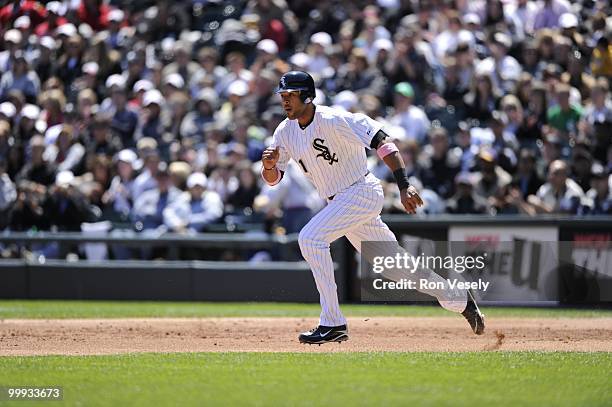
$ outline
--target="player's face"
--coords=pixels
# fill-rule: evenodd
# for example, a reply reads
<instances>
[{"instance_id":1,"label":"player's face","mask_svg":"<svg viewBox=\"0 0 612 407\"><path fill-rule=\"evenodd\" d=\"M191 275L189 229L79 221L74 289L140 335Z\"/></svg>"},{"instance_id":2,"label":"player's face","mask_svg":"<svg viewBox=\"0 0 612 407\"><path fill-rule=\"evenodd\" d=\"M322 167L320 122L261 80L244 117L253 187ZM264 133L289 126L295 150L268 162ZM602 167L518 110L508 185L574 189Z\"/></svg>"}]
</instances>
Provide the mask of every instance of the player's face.
<instances>
[{"instance_id":1,"label":"player's face","mask_svg":"<svg viewBox=\"0 0 612 407\"><path fill-rule=\"evenodd\" d=\"M288 118L291 120L297 119L304 113L306 106L302 101L299 96L299 92L296 91L292 92L284 92L280 93L281 100L282 106L286 113Z\"/></svg>"}]
</instances>

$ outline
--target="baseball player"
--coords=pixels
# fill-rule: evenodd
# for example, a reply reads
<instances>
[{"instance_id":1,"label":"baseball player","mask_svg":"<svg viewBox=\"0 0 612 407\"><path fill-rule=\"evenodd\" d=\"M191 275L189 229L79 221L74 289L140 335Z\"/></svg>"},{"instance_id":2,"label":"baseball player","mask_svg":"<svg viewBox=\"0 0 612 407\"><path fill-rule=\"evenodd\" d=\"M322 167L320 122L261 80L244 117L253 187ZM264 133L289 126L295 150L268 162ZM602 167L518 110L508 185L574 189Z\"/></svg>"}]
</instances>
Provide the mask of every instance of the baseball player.
<instances>
[{"instance_id":1,"label":"baseball player","mask_svg":"<svg viewBox=\"0 0 612 407\"><path fill-rule=\"evenodd\" d=\"M315 329L298 335L301 343L316 344L348 340L347 322L340 309L329 244L344 235L360 253L362 241L393 242L401 249L394 235L380 217L384 198L381 182L367 170L366 149L374 149L393 173L400 190L401 202L408 213L414 214L423 203L416 189L408 183L403 161L396 146L383 129L383 124L363 114L355 114L341 110L314 104L315 90L314 81L307 72L291 71L281 77L278 89L287 118L275 130L272 144L262 154L262 178L270 185L277 185L281 180L290 158L296 161L305 175L315 186L319 195L329 203L305 225L299 234L299 244L302 255L310 265L320 297L321 312L319 324ZM468 290L422 290L437 298L441 305L448 310L460 313L467 319L475 334L484 333L484 317ZM430 281L444 281L442 277L430 270L419 270L411 276L404 270L389 270L382 275L395 281L405 278L426 278Z\"/></svg>"}]
</instances>

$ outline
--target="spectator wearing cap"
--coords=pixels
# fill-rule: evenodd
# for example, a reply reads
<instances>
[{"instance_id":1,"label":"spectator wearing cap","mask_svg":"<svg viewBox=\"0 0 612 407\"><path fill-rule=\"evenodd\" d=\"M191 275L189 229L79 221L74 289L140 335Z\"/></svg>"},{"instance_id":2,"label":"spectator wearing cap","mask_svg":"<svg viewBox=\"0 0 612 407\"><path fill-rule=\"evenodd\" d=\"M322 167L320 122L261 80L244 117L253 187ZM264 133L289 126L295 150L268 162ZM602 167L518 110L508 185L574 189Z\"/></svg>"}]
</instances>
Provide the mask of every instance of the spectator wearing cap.
<instances>
[{"instance_id":1,"label":"spectator wearing cap","mask_svg":"<svg viewBox=\"0 0 612 407\"><path fill-rule=\"evenodd\" d=\"M270 39L262 39L257 43L256 50L256 56L253 62L250 67L251 72L253 72L256 78L262 70L267 69L273 69L276 67L274 65L279 62L278 55L279 50L278 46L274 40Z\"/></svg>"},{"instance_id":2,"label":"spectator wearing cap","mask_svg":"<svg viewBox=\"0 0 612 407\"><path fill-rule=\"evenodd\" d=\"M35 54L36 56L32 62L32 67L38 76L41 83L45 83L52 75L55 68L55 63L54 59L56 47L56 41L51 37L49 36L39 37Z\"/></svg>"},{"instance_id":3,"label":"spectator wearing cap","mask_svg":"<svg viewBox=\"0 0 612 407\"><path fill-rule=\"evenodd\" d=\"M46 36L50 36L54 34L57 28L69 22L64 16L66 11L64 5L59 1L51 1L46 4L46 16L43 22L37 25L35 29L35 33L40 37Z\"/></svg>"},{"instance_id":4,"label":"spectator wearing cap","mask_svg":"<svg viewBox=\"0 0 612 407\"><path fill-rule=\"evenodd\" d=\"M139 120L138 115L128 104L127 96L123 80L112 86L107 87L110 92L110 98L106 99L103 103L107 108L101 109L107 115L111 117L110 126L113 136L119 139L121 146L131 148L135 146L134 135Z\"/></svg>"},{"instance_id":5,"label":"spectator wearing cap","mask_svg":"<svg viewBox=\"0 0 612 407\"><path fill-rule=\"evenodd\" d=\"M166 208L174 204L179 197L181 193L172 183L167 164L161 161L155 173L155 187L140 194L135 196L135 200L131 216L133 221L142 223L142 231L158 228L164 224L164 212Z\"/></svg>"},{"instance_id":6,"label":"spectator wearing cap","mask_svg":"<svg viewBox=\"0 0 612 407\"><path fill-rule=\"evenodd\" d=\"M56 167L58 172L65 171L69 171L72 173L82 173L84 168L86 151L84 147L74 136L74 130L72 126L64 124L58 126L59 133L53 143L48 145L45 151L45 159Z\"/></svg>"},{"instance_id":7,"label":"spectator wearing cap","mask_svg":"<svg viewBox=\"0 0 612 407\"><path fill-rule=\"evenodd\" d=\"M161 122L161 114L162 108L165 104L165 100L161 92L155 88L146 92L143 97L143 111L136 132L136 140L145 137L151 138L155 140L161 148L165 147L162 144L163 126Z\"/></svg>"},{"instance_id":8,"label":"spectator wearing cap","mask_svg":"<svg viewBox=\"0 0 612 407\"><path fill-rule=\"evenodd\" d=\"M325 69L329 68L329 62L326 53L326 49L332 45L332 38L327 32L316 32L310 38L310 42L308 48L308 52L310 56L309 62L307 69L310 73L317 76L321 76Z\"/></svg>"},{"instance_id":9,"label":"spectator wearing cap","mask_svg":"<svg viewBox=\"0 0 612 407\"><path fill-rule=\"evenodd\" d=\"M515 151L518 151L519 145L517 140L514 134L506 130L507 117L504 113L497 111L493 111L490 120L488 121L488 125L493 135L492 147L495 151L499 165L505 170L509 172L513 172L517 164L517 160Z\"/></svg>"},{"instance_id":10,"label":"spectator wearing cap","mask_svg":"<svg viewBox=\"0 0 612 407\"><path fill-rule=\"evenodd\" d=\"M131 150L125 149L118 152L114 158L116 174L112 179L109 187L102 198L102 202L106 205L111 207L115 220L124 222L128 220L132 208L134 197L133 193L134 177L135 173L134 168L137 159L137 155Z\"/></svg>"},{"instance_id":11,"label":"spectator wearing cap","mask_svg":"<svg viewBox=\"0 0 612 407\"><path fill-rule=\"evenodd\" d=\"M520 58L521 66L523 73L528 73L533 77L537 77L541 75L542 70L544 69L545 63L544 61L540 60L539 55L538 46L534 40L527 40L522 44L522 48Z\"/></svg>"},{"instance_id":12,"label":"spectator wearing cap","mask_svg":"<svg viewBox=\"0 0 612 407\"><path fill-rule=\"evenodd\" d=\"M0 52L0 72L4 73L10 71L14 60L15 55L18 51L22 50L23 37L20 31L16 29L10 29L5 32L3 37L4 43L4 50Z\"/></svg>"},{"instance_id":13,"label":"spectator wearing cap","mask_svg":"<svg viewBox=\"0 0 612 407\"><path fill-rule=\"evenodd\" d=\"M162 84L162 93L167 100L173 95L178 92L182 92L185 87L185 82L183 78L180 74L176 73L172 73L163 77Z\"/></svg>"},{"instance_id":14,"label":"spectator wearing cap","mask_svg":"<svg viewBox=\"0 0 612 407\"><path fill-rule=\"evenodd\" d=\"M122 36L120 31L124 22L125 18L125 14L122 10L118 9L114 9L109 12L108 17L108 36L106 42L111 49L119 49L122 45Z\"/></svg>"},{"instance_id":15,"label":"spectator wearing cap","mask_svg":"<svg viewBox=\"0 0 612 407\"><path fill-rule=\"evenodd\" d=\"M227 73L226 68L217 64L219 58L217 50L211 47L202 47L197 54L197 60L199 64L199 68L193 75L189 84L192 93L196 94L201 89L208 87L215 88L216 86Z\"/></svg>"},{"instance_id":16,"label":"spectator wearing cap","mask_svg":"<svg viewBox=\"0 0 612 407\"><path fill-rule=\"evenodd\" d=\"M460 16L456 11L451 11L448 16L448 24L447 29L441 32L437 35L432 43L432 47L435 54L438 59L441 60L446 56L455 51L459 43L464 43L473 44L475 40L474 36L471 32L464 29Z\"/></svg>"},{"instance_id":17,"label":"spectator wearing cap","mask_svg":"<svg viewBox=\"0 0 612 407\"><path fill-rule=\"evenodd\" d=\"M8 26L18 18L22 16L30 16L33 25L38 25L45 19L45 10L38 1L26 0L22 1L3 2L4 6L0 8L0 26Z\"/></svg>"},{"instance_id":18,"label":"spectator wearing cap","mask_svg":"<svg viewBox=\"0 0 612 407\"><path fill-rule=\"evenodd\" d=\"M425 146L421 164L421 180L424 186L434 191L441 197L445 199L449 198L454 193L454 180L456 175L460 170L460 165L461 153L455 149L450 149L450 142L447 130L440 127L435 127L430 130L429 135L430 144Z\"/></svg>"},{"instance_id":19,"label":"spectator wearing cap","mask_svg":"<svg viewBox=\"0 0 612 407\"><path fill-rule=\"evenodd\" d=\"M30 153L30 158L22 168L16 179L18 183L23 180L32 181L47 186L55 183L56 169L51 162L46 161L43 155L45 151L45 144L43 136L36 135L30 139L29 145Z\"/></svg>"},{"instance_id":20,"label":"spectator wearing cap","mask_svg":"<svg viewBox=\"0 0 612 407\"><path fill-rule=\"evenodd\" d=\"M512 177L498 163L498 157L495 149L485 146L480 149L478 157L478 171L474 178L474 192L479 196L487 200L491 199L501 194L501 190L511 183Z\"/></svg>"},{"instance_id":21,"label":"spectator wearing cap","mask_svg":"<svg viewBox=\"0 0 612 407\"><path fill-rule=\"evenodd\" d=\"M181 128L181 124L190 108L190 98L186 92L175 91L167 100L166 109L162 110L161 118L163 129L163 138L164 145L170 145L173 141L182 139Z\"/></svg>"},{"instance_id":22,"label":"spectator wearing cap","mask_svg":"<svg viewBox=\"0 0 612 407\"><path fill-rule=\"evenodd\" d=\"M159 61L155 61L149 69L145 62L145 55L142 49L137 51L129 51L126 56L127 62L127 70L121 73L125 80L125 85L126 89L132 88L136 82L149 76L153 77L158 74L160 81L156 82L157 86L161 86L161 79L162 79L161 70L163 66Z\"/></svg>"},{"instance_id":23,"label":"spectator wearing cap","mask_svg":"<svg viewBox=\"0 0 612 407\"><path fill-rule=\"evenodd\" d=\"M235 51L228 53L225 59L226 63L227 74L218 81L215 86L215 89L219 95L225 97L229 96L229 87L234 83L240 81L248 83L253 78L253 74L246 68L246 59L243 53Z\"/></svg>"},{"instance_id":24,"label":"spectator wearing cap","mask_svg":"<svg viewBox=\"0 0 612 407\"><path fill-rule=\"evenodd\" d=\"M609 173L609 170L598 163L594 163L591 169L591 175L590 188L586 194L586 200L585 204L581 206L579 214L588 215L612 215L612 190L610 187L612 180Z\"/></svg>"},{"instance_id":25,"label":"spectator wearing cap","mask_svg":"<svg viewBox=\"0 0 612 407\"><path fill-rule=\"evenodd\" d=\"M588 146L582 144L576 143L571 151L571 159L569 163L571 178L580 186L583 191L588 191L591 187L591 170L593 163L593 159Z\"/></svg>"},{"instance_id":26,"label":"spectator wearing cap","mask_svg":"<svg viewBox=\"0 0 612 407\"><path fill-rule=\"evenodd\" d=\"M11 90L18 90L23 93L27 101L31 103L35 101L40 89L40 82L36 72L31 69L25 55L22 51L16 51L14 55L10 70L1 75L0 82L0 99L5 99Z\"/></svg>"},{"instance_id":27,"label":"spectator wearing cap","mask_svg":"<svg viewBox=\"0 0 612 407\"><path fill-rule=\"evenodd\" d=\"M570 85L559 83L555 86L556 105L549 108L547 112L547 120L550 125L561 133L565 138L577 135L577 125L583 114L583 110L581 106L576 104L570 103Z\"/></svg>"},{"instance_id":28,"label":"spectator wearing cap","mask_svg":"<svg viewBox=\"0 0 612 407\"><path fill-rule=\"evenodd\" d=\"M37 133L36 125L36 121L39 120L41 112L40 108L36 105L32 104L26 104L22 109L19 116L19 120L17 125L16 134L17 138L22 141L28 141L31 137Z\"/></svg>"},{"instance_id":29,"label":"spectator wearing cap","mask_svg":"<svg viewBox=\"0 0 612 407\"><path fill-rule=\"evenodd\" d=\"M210 224L219 220L223 214L223 203L220 197L216 192L207 190L207 178L202 172L195 172L188 177L187 182L188 192L183 193L173 204L168 206L164 211L163 215L165 224L171 231L180 232L202 232Z\"/></svg>"},{"instance_id":30,"label":"spectator wearing cap","mask_svg":"<svg viewBox=\"0 0 612 407\"><path fill-rule=\"evenodd\" d=\"M172 50L172 62L163 69L162 74L166 78L173 74L177 74L183 79L183 85L179 88L183 88L185 83L190 83L194 75L200 68L199 64L191 59L192 52L192 47L187 41L179 40L174 43Z\"/></svg>"},{"instance_id":31,"label":"spectator wearing cap","mask_svg":"<svg viewBox=\"0 0 612 407\"><path fill-rule=\"evenodd\" d=\"M349 59L349 63L345 65L340 74L340 80L341 86L347 90L351 90L357 94L369 94L381 98L384 96L386 87L386 80L378 69L370 65L364 50L360 48L354 48Z\"/></svg>"},{"instance_id":32,"label":"spectator wearing cap","mask_svg":"<svg viewBox=\"0 0 612 407\"><path fill-rule=\"evenodd\" d=\"M414 97L414 91L412 86L407 82L400 82L394 86L394 103L395 113L389 120L390 123L401 127L405 130L407 137L416 140L420 145L425 143L430 124L428 117L422 109L412 104Z\"/></svg>"},{"instance_id":33,"label":"spectator wearing cap","mask_svg":"<svg viewBox=\"0 0 612 407\"><path fill-rule=\"evenodd\" d=\"M525 118L523 108L518 97L513 94L510 94L503 97L500 102L500 109L505 117L506 121L504 130L510 133L517 138L518 141L520 129L522 128Z\"/></svg>"},{"instance_id":34,"label":"spectator wearing cap","mask_svg":"<svg viewBox=\"0 0 612 407\"><path fill-rule=\"evenodd\" d=\"M135 178L133 187L134 193L134 197L138 197L145 191L155 188L155 177L160 161L158 150L157 151L158 145L156 140L148 137L144 137L138 140L137 146L140 163L142 167L141 173Z\"/></svg>"},{"instance_id":35,"label":"spectator wearing cap","mask_svg":"<svg viewBox=\"0 0 612 407\"><path fill-rule=\"evenodd\" d=\"M75 178L73 173L69 171L61 171L56 176L54 185L50 189L48 198L45 202L44 209L45 216L47 216L51 227L55 227L59 231L80 231L82 222L91 222L96 220L96 216L83 194L78 189L75 185Z\"/></svg>"},{"instance_id":36,"label":"spectator wearing cap","mask_svg":"<svg viewBox=\"0 0 612 407\"><path fill-rule=\"evenodd\" d=\"M89 126L87 149L89 154L104 155L110 157L112 157L121 150L123 146L119 137L113 135L111 128L111 121L109 117L101 114L96 114Z\"/></svg>"},{"instance_id":37,"label":"spectator wearing cap","mask_svg":"<svg viewBox=\"0 0 612 407\"><path fill-rule=\"evenodd\" d=\"M218 97L213 88L204 88L199 91L194 101L193 109L187 113L181 123L181 129L180 131L183 137L191 138L197 143L204 141L204 129L207 124L214 121L214 115L218 105Z\"/></svg>"},{"instance_id":38,"label":"spectator wearing cap","mask_svg":"<svg viewBox=\"0 0 612 407\"><path fill-rule=\"evenodd\" d=\"M235 113L244 105L246 98L249 93L249 84L242 80L236 80L229 85L227 89L227 101L222 105L217 113L216 117L221 125L226 126L233 122Z\"/></svg>"},{"instance_id":39,"label":"spectator wearing cap","mask_svg":"<svg viewBox=\"0 0 612 407\"><path fill-rule=\"evenodd\" d=\"M561 160L555 160L550 165L548 171L548 181L539 188L535 196L529 197L528 202L533 205L537 213L565 213L574 214L583 203L584 197L584 192L577 183L568 177L569 171L567 164Z\"/></svg>"},{"instance_id":40,"label":"spectator wearing cap","mask_svg":"<svg viewBox=\"0 0 612 407\"><path fill-rule=\"evenodd\" d=\"M82 72L84 45L82 37L78 34L71 35L73 36L68 37L65 43L65 52L58 61L58 65L56 74L63 83L65 87L65 93L68 93L72 84L76 78L80 76Z\"/></svg>"},{"instance_id":41,"label":"spectator wearing cap","mask_svg":"<svg viewBox=\"0 0 612 407\"><path fill-rule=\"evenodd\" d=\"M543 183L536 169L536 156L532 149L524 148L520 151L517 170L512 182L520 192L523 200L526 200L530 195L534 195Z\"/></svg>"},{"instance_id":42,"label":"spectator wearing cap","mask_svg":"<svg viewBox=\"0 0 612 407\"><path fill-rule=\"evenodd\" d=\"M132 89L133 94L133 98L129 100L128 104L129 108L134 110L138 110L142 107L142 103L143 97L146 92L150 90L155 89L155 85L150 80L146 79L141 79L135 83Z\"/></svg>"},{"instance_id":43,"label":"spectator wearing cap","mask_svg":"<svg viewBox=\"0 0 612 407\"><path fill-rule=\"evenodd\" d=\"M455 214L485 214L488 206L486 199L485 199L474 192L473 179L472 174L463 172L457 174L454 178L455 187L456 191L454 195L447 200L446 207L448 213Z\"/></svg>"}]
</instances>

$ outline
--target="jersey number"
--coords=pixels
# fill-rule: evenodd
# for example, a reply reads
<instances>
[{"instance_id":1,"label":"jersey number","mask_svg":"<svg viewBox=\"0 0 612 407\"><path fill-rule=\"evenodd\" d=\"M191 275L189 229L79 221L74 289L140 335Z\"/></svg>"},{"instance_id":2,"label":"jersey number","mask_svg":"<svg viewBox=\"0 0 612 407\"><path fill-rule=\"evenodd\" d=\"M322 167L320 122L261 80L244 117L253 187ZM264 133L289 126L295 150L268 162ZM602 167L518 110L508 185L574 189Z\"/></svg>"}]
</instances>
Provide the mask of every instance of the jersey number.
<instances>
[{"instance_id":1,"label":"jersey number","mask_svg":"<svg viewBox=\"0 0 612 407\"><path fill-rule=\"evenodd\" d=\"M305 173L307 173L308 172L302 160L300 158L298 161L302 168Z\"/></svg>"}]
</instances>

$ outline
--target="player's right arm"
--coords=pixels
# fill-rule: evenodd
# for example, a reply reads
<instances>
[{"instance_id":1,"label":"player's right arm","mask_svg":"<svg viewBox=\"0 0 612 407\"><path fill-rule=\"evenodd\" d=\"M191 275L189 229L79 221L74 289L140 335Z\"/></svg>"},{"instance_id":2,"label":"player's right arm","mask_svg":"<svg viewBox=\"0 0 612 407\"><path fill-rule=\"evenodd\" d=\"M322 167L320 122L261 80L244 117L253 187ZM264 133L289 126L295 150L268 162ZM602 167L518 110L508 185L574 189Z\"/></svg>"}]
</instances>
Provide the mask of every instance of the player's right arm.
<instances>
[{"instance_id":1,"label":"player's right arm","mask_svg":"<svg viewBox=\"0 0 612 407\"><path fill-rule=\"evenodd\" d=\"M263 151L262 158L262 177L266 183L272 186L278 184L282 178L282 176L285 174L276 166L280 156L279 147L270 146Z\"/></svg>"},{"instance_id":2,"label":"player's right arm","mask_svg":"<svg viewBox=\"0 0 612 407\"><path fill-rule=\"evenodd\" d=\"M276 132L273 138L272 145L265 149L262 155L262 172L261 170L262 177L267 184L273 186L278 184L281 180L286 170L289 158L289 155L287 151L278 141L278 135Z\"/></svg>"}]
</instances>

